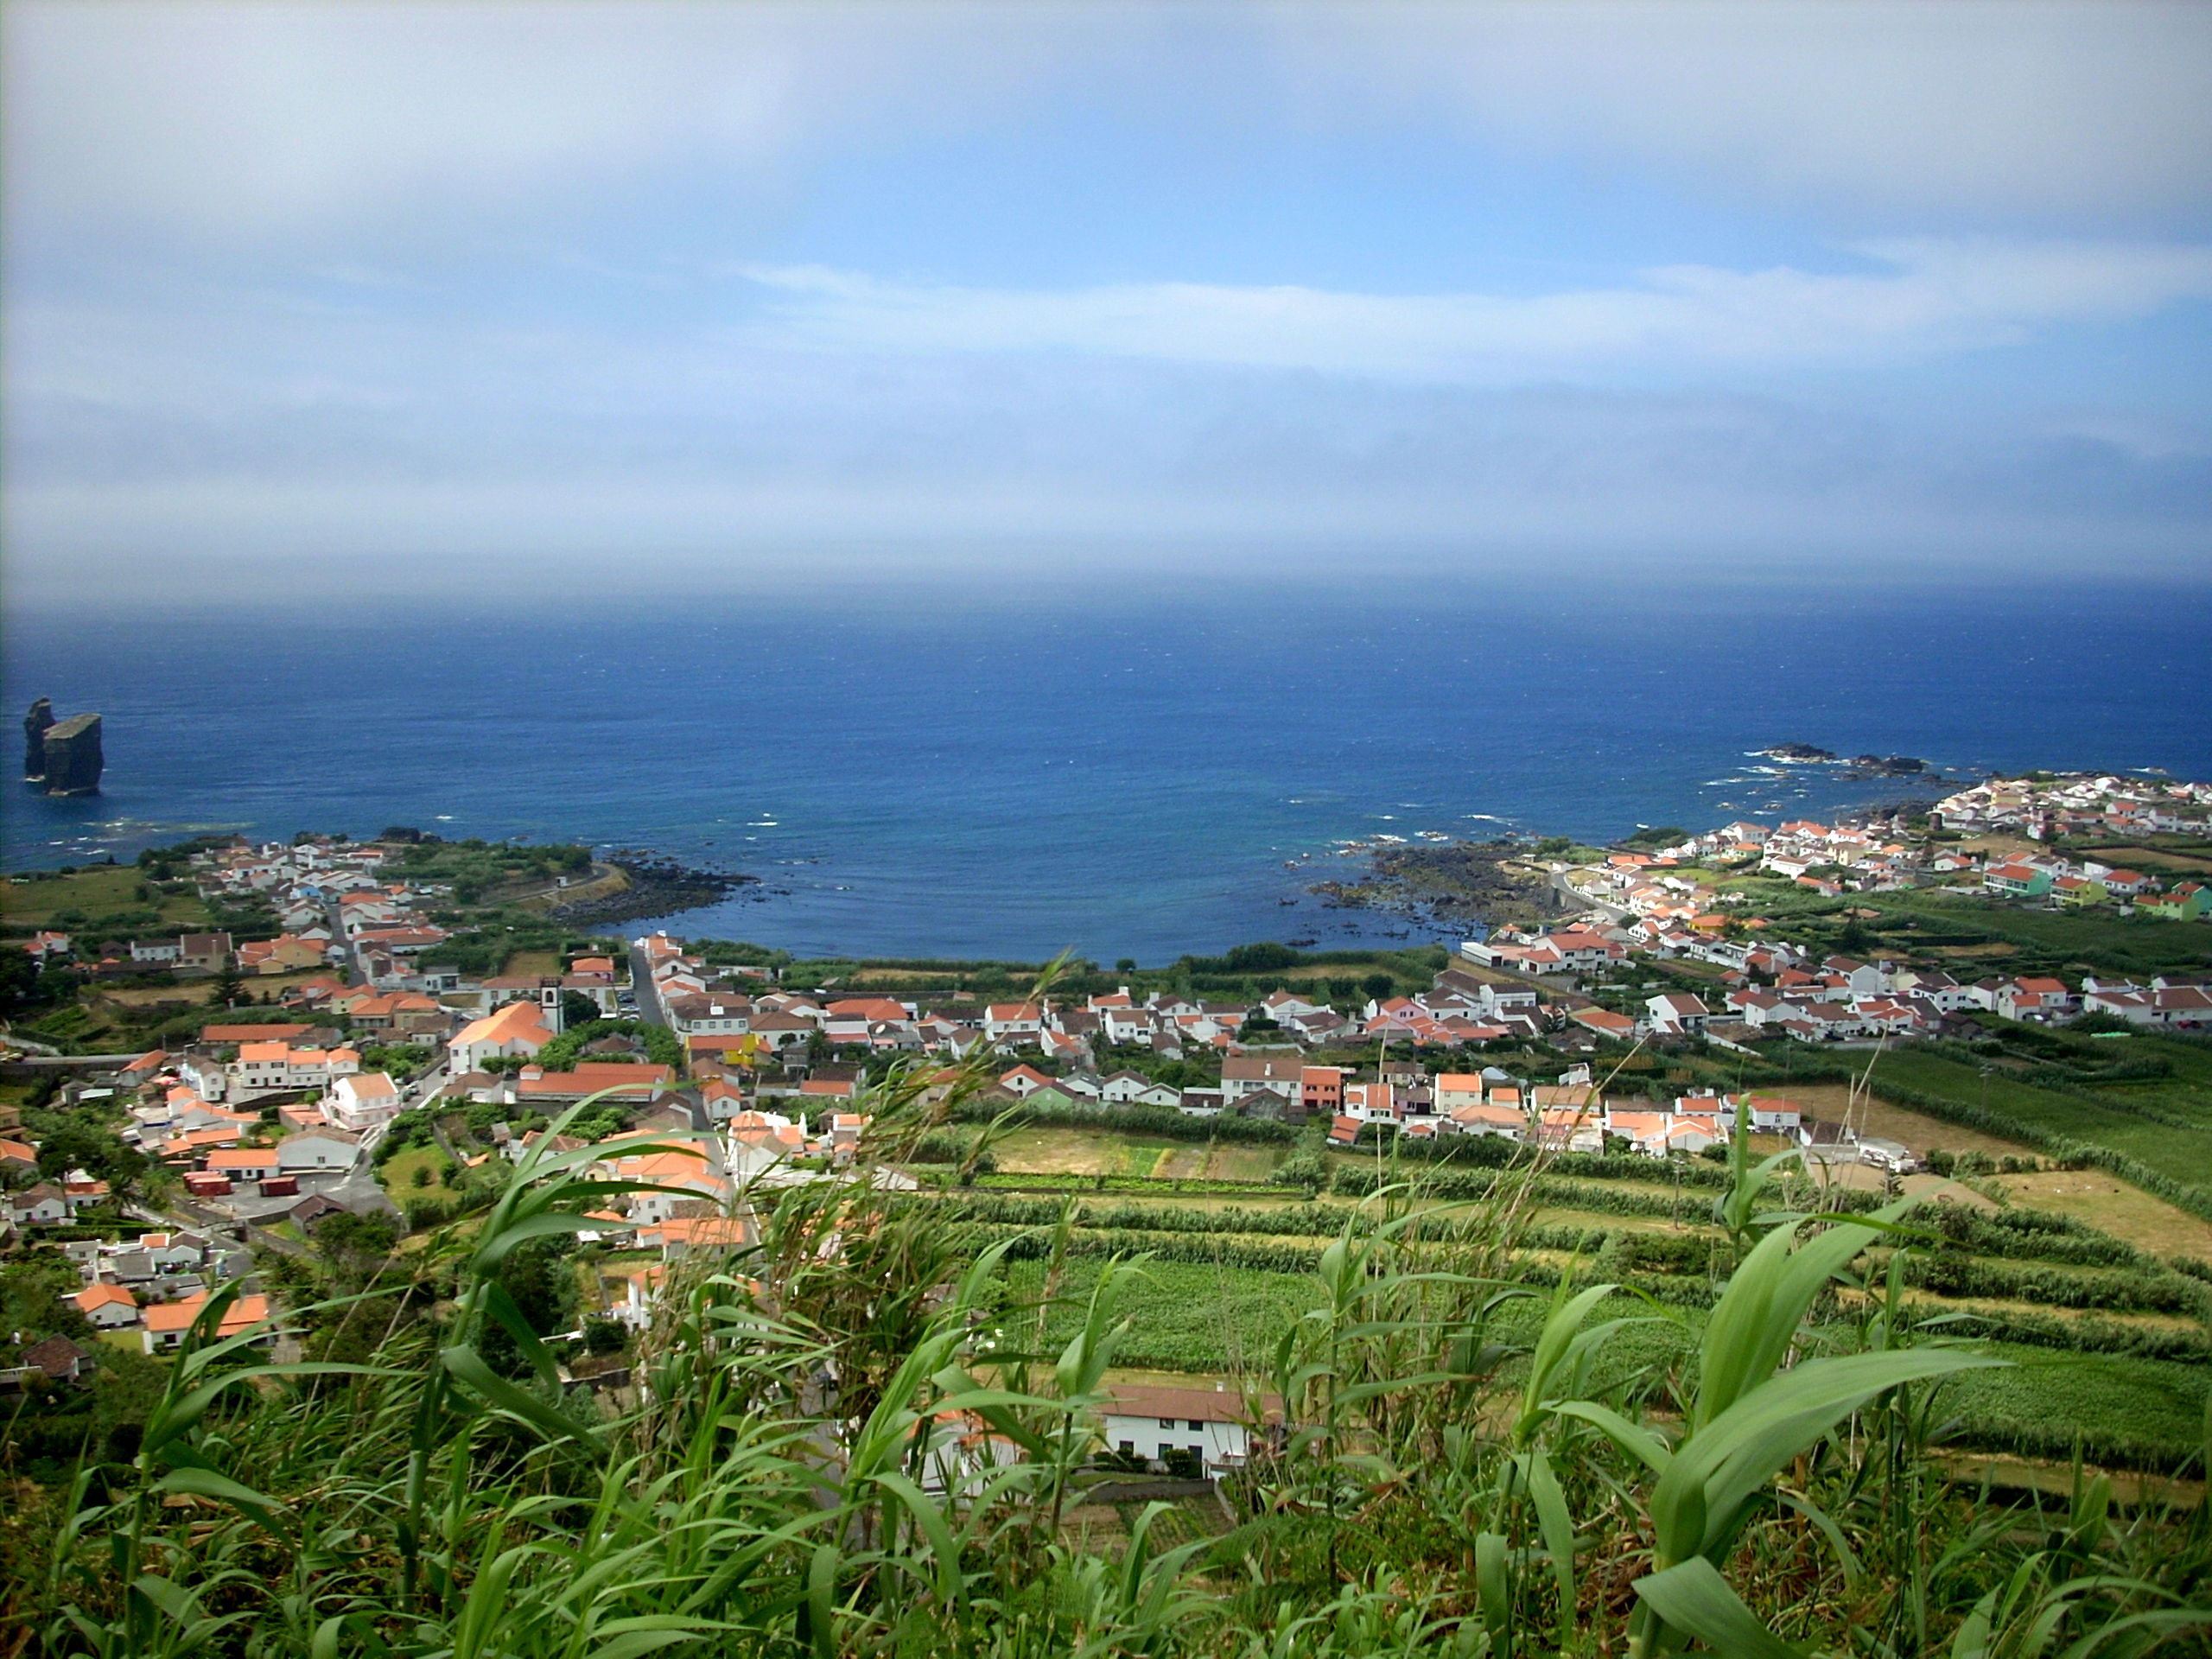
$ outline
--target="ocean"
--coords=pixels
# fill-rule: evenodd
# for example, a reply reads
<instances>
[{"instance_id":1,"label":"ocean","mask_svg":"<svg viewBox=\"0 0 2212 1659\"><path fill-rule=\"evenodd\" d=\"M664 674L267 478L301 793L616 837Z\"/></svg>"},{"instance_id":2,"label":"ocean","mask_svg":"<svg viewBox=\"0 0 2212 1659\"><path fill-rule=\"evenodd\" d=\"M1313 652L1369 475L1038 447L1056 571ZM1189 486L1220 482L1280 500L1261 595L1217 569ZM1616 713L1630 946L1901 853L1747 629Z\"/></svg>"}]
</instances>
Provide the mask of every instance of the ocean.
<instances>
[{"instance_id":1,"label":"ocean","mask_svg":"<svg viewBox=\"0 0 2212 1659\"><path fill-rule=\"evenodd\" d=\"M647 849L762 877L747 896L670 920L675 930L822 954L1162 960L1257 939L1390 938L1405 925L1321 906L1304 888L1352 868L1331 849L1350 837L1526 831L1604 840L1648 826L1821 814L1915 791L1809 767L1762 770L1748 752L1783 742L1917 756L1949 769L2145 768L2212 777L2212 625L2201 588L2082 583L1860 588L1843 572L1823 584L1489 584L1419 577L1274 585L1260 577L1026 596L955 592L530 606L361 604L337 614L265 605L168 618L9 615L4 689L11 711L46 694L61 713L103 711L108 772L100 798L49 802L12 783L3 802L9 868L79 862L217 828L264 836L410 824L454 837L520 836Z\"/></svg>"}]
</instances>

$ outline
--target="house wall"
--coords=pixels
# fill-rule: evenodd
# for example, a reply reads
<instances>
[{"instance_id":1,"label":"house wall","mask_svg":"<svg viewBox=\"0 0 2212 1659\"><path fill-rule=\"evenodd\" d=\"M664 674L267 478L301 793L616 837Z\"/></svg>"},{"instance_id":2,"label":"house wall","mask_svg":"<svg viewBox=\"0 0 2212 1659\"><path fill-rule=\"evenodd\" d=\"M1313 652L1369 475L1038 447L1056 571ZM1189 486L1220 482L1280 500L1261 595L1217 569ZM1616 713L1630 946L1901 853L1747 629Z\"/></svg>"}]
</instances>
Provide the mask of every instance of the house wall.
<instances>
[{"instance_id":1,"label":"house wall","mask_svg":"<svg viewBox=\"0 0 2212 1659\"><path fill-rule=\"evenodd\" d=\"M1168 1451L1185 1452L1198 1447L1209 1469L1241 1466L1249 1452L1249 1432L1244 1424L1233 1422L1205 1422L1194 1429L1188 1420L1174 1419L1172 1427L1164 1427L1160 1419L1109 1413L1104 1415L1104 1440L1109 1451L1130 1450L1135 1456L1149 1459L1162 1458Z\"/></svg>"}]
</instances>

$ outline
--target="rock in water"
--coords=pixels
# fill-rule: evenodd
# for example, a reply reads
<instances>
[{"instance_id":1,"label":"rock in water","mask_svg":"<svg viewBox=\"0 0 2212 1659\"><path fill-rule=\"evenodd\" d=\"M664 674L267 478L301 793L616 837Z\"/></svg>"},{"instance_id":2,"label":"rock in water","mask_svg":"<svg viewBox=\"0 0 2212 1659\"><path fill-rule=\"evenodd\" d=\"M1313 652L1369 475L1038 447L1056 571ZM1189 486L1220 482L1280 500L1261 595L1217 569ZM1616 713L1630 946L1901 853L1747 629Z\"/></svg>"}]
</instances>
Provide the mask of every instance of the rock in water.
<instances>
[{"instance_id":1,"label":"rock in water","mask_svg":"<svg viewBox=\"0 0 2212 1659\"><path fill-rule=\"evenodd\" d=\"M79 715L49 727L43 735L43 775L48 796L80 796L98 793L104 762L101 743L101 715L95 713Z\"/></svg>"},{"instance_id":2,"label":"rock in water","mask_svg":"<svg viewBox=\"0 0 2212 1659\"><path fill-rule=\"evenodd\" d=\"M45 776L45 734L56 722L50 699L41 696L31 705L23 721L26 741L25 781L41 781Z\"/></svg>"}]
</instances>

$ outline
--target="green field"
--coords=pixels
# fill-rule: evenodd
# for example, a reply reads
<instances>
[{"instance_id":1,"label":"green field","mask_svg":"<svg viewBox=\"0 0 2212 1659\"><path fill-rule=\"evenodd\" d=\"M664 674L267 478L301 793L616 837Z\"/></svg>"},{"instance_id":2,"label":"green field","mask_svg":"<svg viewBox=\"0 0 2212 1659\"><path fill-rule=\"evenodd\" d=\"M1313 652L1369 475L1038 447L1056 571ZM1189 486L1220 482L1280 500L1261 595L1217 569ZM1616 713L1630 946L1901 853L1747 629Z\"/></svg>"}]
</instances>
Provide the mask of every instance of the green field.
<instances>
[{"instance_id":1,"label":"green field","mask_svg":"<svg viewBox=\"0 0 2212 1659\"><path fill-rule=\"evenodd\" d=\"M1051 1128L1013 1129L994 1143L993 1151L999 1170L1010 1173L1135 1176L1155 1179L1203 1179L1262 1182L1291 1151L1288 1147L1219 1145L1142 1135Z\"/></svg>"},{"instance_id":2,"label":"green field","mask_svg":"<svg viewBox=\"0 0 2212 1659\"><path fill-rule=\"evenodd\" d=\"M457 1190L447 1185L443 1176L450 1167L450 1161L441 1149L433 1146L416 1146L392 1154L378 1169L378 1177L395 1203L404 1205L426 1199L448 1202L460 1197ZM428 1185L417 1185L414 1179L416 1170L427 1170L432 1178Z\"/></svg>"},{"instance_id":3,"label":"green field","mask_svg":"<svg viewBox=\"0 0 2212 1659\"><path fill-rule=\"evenodd\" d=\"M155 936L202 928L209 924L208 908L194 895L164 893L149 887L141 897L146 874L132 864L79 868L73 874L26 880L12 878L0 884L0 921L10 935L20 938L47 928L78 932L96 944L111 934Z\"/></svg>"},{"instance_id":4,"label":"green field","mask_svg":"<svg viewBox=\"0 0 2212 1659\"><path fill-rule=\"evenodd\" d=\"M2124 1109L2129 1092L2110 1090L2112 1104L2021 1082L1994 1069L1986 1074L1973 1062L1909 1047L1884 1054L1878 1064L1877 1092L1903 1088L1987 1110L2034 1135L2052 1135L2112 1149L2176 1181L2202 1187L2212 1179L2212 1102L2195 1099L2196 1090L2169 1085L2160 1095L2175 1102L2177 1122L2145 1116ZM2201 1126L2187 1121L2202 1114Z\"/></svg>"},{"instance_id":5,"label":"green field","mask_svg":"<svg viewBox=\"0 0 2212 1659\"><path fill-rule=\"evenodd\" d=\"M1972 932L2009 942L2054 961L2077 962L2149 975L2164 971L2201 972L2212 966L2212 925L2131 918L2095 912L2053 912L1969 897L1952 898L1925 891L1849 895L1850 905L1882 911L1885 916L1906 916L1962 933Z\"/></svg>"},{"instance_id":6,"label":"green field","mask_svg":"<svg viewBox=\"0 0 2212 1659\"><path fill-rule=\"evenodd\" d=\"M2178 1465L2202 1446L2208 1390L2206 1365L2094 1353L2074 1353L1999 1341L1980 1345L2014 1363L2009 1370L1971 1375L1948 1384L1944 1414L1955 1419L1955 1442L1984 1450L2064 1458L2078 1445L2088 1456L2122 1464ZM1324 1300L1319 1281L1311 1276L1180 1262L1146 1262L1122 1308L1131 1326L1117 1354L1118 1363L1170 1372L1237 1375L1264 1370L1282 1332ZM1615 1380L1661 1372L1693 1349L1705 1316L1697 1309L1672 1309L1669 1318L1630 1328L1610 1344L1605 1374ZM1079 1303L1093 1289L1106 1264L1098 1257L1078 1257L1065 1264L1059 1290ZM1017 1305L1038 1296L1043 1265L1022 1261L1007 1270L1006 1295ZM1526 1340L1546 1304L1533 1299L1498 1320L1497 1335ZM1051 1352L1076 1335L1080 1322L1078 1307L1063 1304L1046 1324L1045 1346ZM1649 1317L1651 1307L1624 1297L1601 1312L1604 1317ZM1035 1327L1027 1318L1009 1324L1009 1337L1024 1341Z\"/></svg>"},{"instance_id":7,"label":"green field","mask_svg":"<svg viewBox=\"0 0 2212 1659\"><path fill-rule=\"evenodd\" d=\"M1987 1452L2063 1459L2080 1452L2118 1466L2176 1467L2202 1444L2209 1364L2201 1359L2201 1283L2175 1276L2160 1250L2135 1255L2095 1229L2105 1209L2139 1194L2098 1173L2023 1177L2022 1208L2036 1204L2025 1183L2094 1183L2106 1196L2084 1193L2067 1200L2076 1248L2120 1253L2070 1259L2041 1243L1951 1246L1913 1270L1942 1273L1910 1293L1921 1317L1972 1312L1999 1322L1947 1330L1963 1341L1980 1330L2001 1338L1980 1344L2017 1363L2013 1369L1957 1381L1948 1397L1958 1444ZM1173 1144L1097 1130L1032 1129L1022 1159L1065 1171L1110 1169L1120 1178L1108 1192L1077 1192L1077 1250L1061 1269L1062 1302L1046 1324L1044 1347L1053 1351L1077 1332L1080 1308L1112 1254L1148 1256L1122 1310L1130 1325L1117 1363L1205 1376L1264 1370L1281 1335L1324 1300L1319 1278L1301 1269L1360 1209L1345 1181L1363 1190L1372 1161L1356 1154L1332 1158L1338 1195L1315 1203L1257 1190L1250 1197L1178 1195L1165 1178L1139 1191L1138 1173L1173 1150ZM1712 1293L1711 1261L1726 1249L1709 1221L1712 1189L1586 1175L1541 1179L1519 1268L1537 1297L1503 1317L1497 1334L1526 1336L1553 1274L1570 1268L1588 1281L1630 1281L1659 1298L1663 1307L1622 1300L1620 1315L1665 1315L1624 1333L1607 1358L1607 1374L1657 1383L1694 1344ZM1993 1075L1989 1106L2040 1132L2107 1144L2184 1180L2212 1154L2168 1127L2094 1102ZM1911 1049L1883 1056L1882 1077L1892 1085L1979 1100L1983 1080L1975 1065ZM1049 1227L1062 1199L997 1190L943 1194L995 1231ZM2212 1052L2189 1042L2144 1039L2139 1052L2175 1060L2171 1086L2188 1089L2212 1074ZM1005 1270L1002 1294L1016 1307L1039 1294L1044 1265L1020 1259ZM1014 1314L1007 1332L1025 1344L1035 1333L1033 1314ZM1439 1181L1467 1180L1472 1173L1436 1166ZM1421 1180L1424 1169L1402 1166L1399 1177ZM2121 1047L2080 1042L2092 1054Z\"/></svg>"},{"instance_id":8,"label":"green field","mask_svg":"<svg viewBox=\"0 0 2212 1659\"><path fill-rule=\"evenodd\" d=\"M2051 911L1937 889L1852 893L1829 899L1762 876L1724 877L1720 887L1746 894L1760 913L1796 922L1832 920L1840 929L1847 909L1879 912L1881 919L1864 923L1874 947L1916 957L1935 950L1986 944L2010 947L1990 968L2010 973L2088 967L2146 976L2161 973L2202 973L2212 969L2212 925L2131 918L2104 911ZM1960 964L1969 978L1980 971L1964 958Z\"/></svg>"}]
</instances>

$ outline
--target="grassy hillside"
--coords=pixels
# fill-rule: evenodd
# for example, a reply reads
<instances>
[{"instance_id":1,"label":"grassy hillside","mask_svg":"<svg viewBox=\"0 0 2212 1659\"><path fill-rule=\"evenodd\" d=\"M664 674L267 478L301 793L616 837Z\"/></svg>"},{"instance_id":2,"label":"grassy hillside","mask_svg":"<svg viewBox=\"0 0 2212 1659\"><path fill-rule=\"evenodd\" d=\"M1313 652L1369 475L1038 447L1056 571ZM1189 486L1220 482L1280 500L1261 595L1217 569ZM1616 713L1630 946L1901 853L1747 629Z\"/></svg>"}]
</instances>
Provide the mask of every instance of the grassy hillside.
<instances>
[{"instance_id":1,"label":"grassy hillside","mask_svg":"<svg viewBox=\"0 0 2212 1659\"><path fill-rule=\"evenodd\" d=\"M2140 1635L2193 1631L2212 1563L2205 1528L2157 1508L2121 1515L2093 1475L2075 1500L1993 1492L1946 1473L1952 1419L2018 1450L2071 1446L2158 1463L2201 1392L2202 1367L2143 1344L2202 1344L2202 1334L2121 1320L2212 1293L2086 1231L1971 1213L1923 1216L1924 1240L1854 1222L1707 1224L1681 1239L1523 1230L1503 1188L1442 1220L1384 1225L1342 1203L1253 1211L1112 1208L1057 1230L1058 1206L983 1194L907 1195L871 1179L798 1183L753 1194L756 1245L667 1262L578 1240L620 1195L549 1150L485 1166L461 1222L404 1240L372 1217L322 1221L304 1258L264 1263L305 1364L264 1364L243 1337L133 1368L140 1406L128 1424L85 1406L14 1423L10 1457L40 1460L0 1516L0 1641L9 1653L248 1658L346 1653L619 1659L663 1651L770 1659L1340 1659L1680 1654L2144 1652ZM1240 1461L1176 1510L1127 1502L1129 1470L1101 1439L1118 1366L1237 1368L1205 1409L1246 1401L1256 1429ZM1939 1268L1958 1284L2074 1306L2090 1289L2119 1304L2103 1325L2016 1319L1998 1345L1923 1324L1920 1284ZM932 1131L911 1092L879 1100L861 1160L912 1163ZM650 1325L626 1332L588 1297L649 1281L658 1297ZM1157 1263L1111 1265L1140 1235Z\"/></svg>"},{"instance_id":2,"label":"grassy hillside","mask_svg":"<svg viewBox=\"0 0 2212 1659\"><path fill-rule=\"evenodd\" d=\"M44 929L71 932L96 944L108 938L157 937L207 927L210 912L186 884L156 884L132 864L81 868L68 874L42 872L10 875L0 886L0 924L8 937L22 938ZM183 892L168 890L181 885Z\"/></svg>"},{"instance_id":3,"label":"grassy hillside","mask_svg":"<svg viewBox=\"0 0 2212 1659\"><path fill-rule=\"evenodd\" d=\"M2027 1144L2043 1144L2049 1137L2107 1149L2191 1190L2212 1192L2212 1107L2195 1087L2167 1087L2154 1104L2139 1090L2064 1087L2025 1082L1999 1065L1914 1046L1885 1054L1878 1065L1878 1087L1886 1095L1915 1105L1943 1101L1987 1117L1976 1124L2001 1134L2009 1127Z\"/></svg>"}]
</instances>

